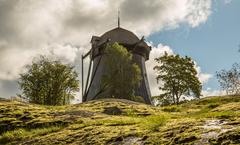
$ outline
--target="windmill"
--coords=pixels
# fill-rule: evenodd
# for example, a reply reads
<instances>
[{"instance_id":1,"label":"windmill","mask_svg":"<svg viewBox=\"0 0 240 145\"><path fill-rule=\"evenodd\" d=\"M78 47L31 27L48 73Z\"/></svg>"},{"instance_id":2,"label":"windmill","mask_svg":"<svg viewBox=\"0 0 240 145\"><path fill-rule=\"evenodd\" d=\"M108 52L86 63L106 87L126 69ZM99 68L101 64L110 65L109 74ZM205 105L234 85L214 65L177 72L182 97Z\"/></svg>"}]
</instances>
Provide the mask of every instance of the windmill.
<instances>
[{"instance_id":1,"label":"windmill","mask_svg":"<svg viewBox=\"0 0 240 145\"><path fill-rule=\"evenodd\" d=\"M91 50L84 55L82 55L82 102L93 100L104 97L104 90L101 90L101 82L102 78L106 73L106 66L103 61L105 58L104 53L104 49L108 44L112 44L116 42L125 47L132 54L133 62L137 64L141 70L142 79L139 87L135 89L135 96L139 96L142 97L146 104L151 104L151 98L150 100L151 95L146 71L145 62L149 59L149 55L152 48L146 44L143 36L141 40L133 33L131 31L124 29L120 27L120 19L118 16L118 27L111 30L107 32L100 36L92 36L91 43L92 45ZM84 59L90 56L90 62L88 70L86 83L85 86L85 90L83 80L84 78L84 70L83 72L84 66Z\"/></svg>"}]
</instances>

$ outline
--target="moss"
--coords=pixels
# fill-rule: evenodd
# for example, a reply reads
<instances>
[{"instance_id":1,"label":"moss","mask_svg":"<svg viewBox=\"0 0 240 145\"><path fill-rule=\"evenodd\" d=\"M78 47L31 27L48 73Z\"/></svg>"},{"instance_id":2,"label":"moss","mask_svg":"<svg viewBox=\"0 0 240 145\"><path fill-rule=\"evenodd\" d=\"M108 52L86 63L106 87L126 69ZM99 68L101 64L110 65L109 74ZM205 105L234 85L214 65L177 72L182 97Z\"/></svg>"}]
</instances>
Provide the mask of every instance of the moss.
<instances>
[{"instance_id":1,"label":"moss","mask_svg":"<svg viewBox=\"0 0 240 145\"><path fill-rule=\"evenodd\" d=\"M213 109L221 105L218 103L210 103L212 104L208 104L208 108L211 109Z\"/></svg>"},{"instance_id":2,"label":"moss","mask_svg":"<svg viewBox=\"0 0 240 145\"><path fill-rule=\"evenodd\" d=\"M23 129L19 129L11 131L8 131L1 135L3 136L0 136L0 142L3 143L14 142L22 140L27 138L29 139L35 136L37 136L46 135L46 134L58 131L62 128L61 127L55 126L52 127L44 128L33 129L29 130Z\"/></svg>"},{"instance_id":3,"label":"moss","mask_svg":"<svg viewBox=\"0 0 240 145\"><path fill-rule=\"evenodd\" d=\"M181 136L179 136L175 138L174 137L173 143L180 144L184 144L188 143L188 144L193 142L197 140L199 138L195 136L197 135L188 135L190 134L179 137Z\"/></svg>"},{"instance_id":4,"label":"moss","mask_svg":"<svg viewBox=\"0 0 240 145\"><path fill-rule=\"evenodd\" d=\"M152 131L158 131L160 126L166 125L165 124L167 120L167 117L163 115L158 115L160 116L149 116L143 119L142 120L142 125L143 127Z\"/></svg>"},{"instance_id":5,"label":"moss","mask_svg":"<svg viewBox=\"0 0 240 145\"><path fill-rule=\"evenodd\" d=\"M234 117L238 114L235 114L235 112L228 111L230 112L226 111L228 112L209 112L202 114L200 114L202 115L198 117L212 118L225 119L229 119Z\"/></svg>"},{"instance_id":6,"label":"moss","mask_svg":"<svg viewBox=\"0 0 240 145\"><path fill-rule=\"evenodd\" d=\"M0 142L5 143L12 141L14 141L19 140L23 138L27 132L26 131L22 129L17 129L19 130L9 131L8 131L1 136L0 138Z\"/></svg>"},{"instance_id":7,"label":"moss","mask_svg":"<svg viewBox=\"0 0 240 145\"><path fill-rule=\"evenodd\" d=\"M45 106L23 103L15 101L4 102L0 101L0 132L0 142L4 141L10 144L86 144L91 144L124 143L134 138L143 144L197 144L201 141L202 134L213 131L221 133L221 129L207 129L203 128L207 120L223 120L224 123L221 128L232 130L219 135L219 138L211 139L212 143L220 144L225 142L236 143L239 132L237 129L233 130L230 129L238 127L240 122L240 112L239 114L240 99L232 96L220 97L207 98L191 101L175 106L156 107L130 101L115 99L106 99L90 101L86 103L63 106ZM56 129L49 129L56 127Z\"/></svg>"},{"instance_id":8,"label":"moss","mask_svg":"<svg viewBox=\"0 0 240 145\"><path fill-rule=\"evenodd\" d=\"M234 130L230 131L229 131L225 133L220 134L217 138L218 139L212 139L208 140L210 141L210 143L218 145L219 144L240 144L240 128Z\"/></svg>"},{"instance_id":9,"label":"moss","mask_svg":"<svg viewBox=\"0 0 240 145\"><path fill-rule=\"evenodd\" d=\"M178 106L167 106L169 107L164 107L162 110L165 112L180 112L180 107Z\"/></svg>"}]
</instances>

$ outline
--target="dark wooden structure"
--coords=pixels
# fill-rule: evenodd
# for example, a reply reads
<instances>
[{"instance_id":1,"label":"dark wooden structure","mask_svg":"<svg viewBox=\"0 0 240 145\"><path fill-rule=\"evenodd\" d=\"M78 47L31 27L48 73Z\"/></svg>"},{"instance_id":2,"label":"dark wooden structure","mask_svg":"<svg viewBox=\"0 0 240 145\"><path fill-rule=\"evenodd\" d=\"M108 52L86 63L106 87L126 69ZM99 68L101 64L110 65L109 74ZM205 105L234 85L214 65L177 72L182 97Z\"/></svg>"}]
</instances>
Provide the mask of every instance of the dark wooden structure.
<instances>
[{"instance_id":1,"label":"dark wooden structure","mask_svg":"<svg viewBox=\"0 0 240 145\"><path fill-rule=\"evenodd\" d=\"M105 74L105 66L104 62L105 56L103 55L103 51L107 44L110 43L114 43L116 42L125 47L133 54L133 62L134 62L140 67L141 71L142 78L140 87L135 90L135 96L142 96L146 104L151 104L151 100L150 97L151 95L146 70L145 63L149 58L149 54L152 48L145 43L144 38L140 39L133 33L127 30L120 27L120 26L116 28L107 32L101 36L100 37L96 36L93 36L91 40L92 47L90 51L84 56L83 55L82 60L89 55L91 60L90 62L88 76L87 74L87 79L85 87L85 91L83 94L83 102L100 98L101 94L98 95L98 91L99 91L103 74ZM91 77L90 75L91 72Z\"/></svg>"}]
</instances>

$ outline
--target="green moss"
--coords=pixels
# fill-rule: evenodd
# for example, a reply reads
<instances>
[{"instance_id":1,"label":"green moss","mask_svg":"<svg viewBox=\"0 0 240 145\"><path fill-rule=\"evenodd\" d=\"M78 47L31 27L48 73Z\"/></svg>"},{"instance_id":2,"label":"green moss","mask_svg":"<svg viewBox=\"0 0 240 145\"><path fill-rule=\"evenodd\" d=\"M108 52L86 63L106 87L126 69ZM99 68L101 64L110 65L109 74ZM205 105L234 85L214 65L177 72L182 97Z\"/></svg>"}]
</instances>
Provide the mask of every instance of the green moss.
<instances>
[{"instance_id":1,"label":"green moss","mask_svg":"<svg viewBox=\"0 0 240 145\"><path fill-rule=\"evenodd\" d=\"M165 112L180 112L181 111L179 106L167 106L169 107L164 107L162 110Z\"/></svg>"},{"instance_id":2,"label":"green moss","mask_svg":"<svg viewBox=\"0 0 240 145\"><path fill-rule=\"evenodd\" d=\"M218 103L210 103L212 104L208 104L208 108L211 109L213 109L221 105Z\"/></svg>"},{"instance_id":3,"label":"green moss","mask_svg":"<svg viewBox=\"0 0 240 145\"><path fill-rule=\"evenodd\" d=\"M0 142L3 143L7 143L11 141L12 142L19 141L24 139L27 138L29 139L35 136L37 136L46 135L46 134L58 131L62 128L57 126L51 126L53 127L43 128L33 129L29 130L23 129L19 129L11 131L8 131L6 132L0 136Z\"/></svg>"},{"instance_id":4,"label":"green moss","mask_svg":"<svg viewBox=\"0 0 240 145\"><path fill-rule=\"evenodd\" d=\"M240 97L227 96L225 97L216 97L190 101L176 106L174 105L162 107L156 107L130 101L114 99L106 99L90 101L86 103L72 105L52 107L53 106L45 106L23 103L15 101L4 102L0 100L0 142L12 144L79 144L103 144L120 142L124 144L126 140L133 138L138 138L142 144L197 144L201 139L203 133L214 131L220 133L222 129L205 129L206 122L209 120L220 120L227 123L222 125L222 128L227 129L237 128L240 123L240 114L239 110L240 102ZM212 139L212 143L224 143L230 140L230 143L235 143L234 138L238 137L239 131L234 129L220 135L221 138Z\"/></svg>"},{"instance_id":5,"label":"green moss","mask_svg":"<svg viewBox=\"0 0 240 145\"><path fill-rule=\"evenodd\" d=\"M23 129L17 129L19 130L9 131L5 132L0 138L0 142L5 143L12 141L14 141L22 139L27 133L28 132Z\"/></svg>"},{"instance_id":6,"label":"green moss","mask_svg":"<svg viewBox=\"0 0 240 145\"><path fill-rule=\"evenodd\" d=\"M189 143L193 144L197 139L198 141L198 137L199 138L197 134L193 133L192 134L190 133L183 133L185 134L181 134L174 138L172 142L174 144L191 144Z\"/></svg>"},{"instance_id":7,"label":"green moss","mask_svg":"<svg viewBox=\"0 0 240 145\"><path fill-rule=\"evenodd\" d=\"M237 128L237 129L229 131L225 133L220 134L216 139L211 139L209 140L211 144L217 145L220 144L240 144L240 128Z\"/></svg>"},{"instance_id":8,"label":"green moss","mask_svg":"<svg viewBox=\"0 0 240 145\"><path fill-rule=\"evenodd\" d=\"M163 115L158 115L160 116L149 116L145 118L142 119L142 126L152 131L158 131L159 127L165 125L166 121L167 121L167 117Z\"/></svg>"}]
</instances>

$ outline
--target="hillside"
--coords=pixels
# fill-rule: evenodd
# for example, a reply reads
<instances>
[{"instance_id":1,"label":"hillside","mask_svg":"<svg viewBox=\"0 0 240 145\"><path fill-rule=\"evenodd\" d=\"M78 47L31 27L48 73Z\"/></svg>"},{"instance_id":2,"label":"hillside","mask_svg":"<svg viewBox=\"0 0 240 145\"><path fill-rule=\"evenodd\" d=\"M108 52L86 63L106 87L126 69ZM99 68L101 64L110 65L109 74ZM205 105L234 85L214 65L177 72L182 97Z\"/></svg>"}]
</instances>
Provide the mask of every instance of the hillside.
<instances>
[{"instance_id":1,"label":"hillside","mask_svg":"<svg viewBox=\"0 0 240 145\"><path fill-rule=\"evenodd\" d=\"M95 101L91 101L86 103L66 106L56 107L43 106L23 103L15 101L11 101L0 99L0 144L57 144L211 144L240 144L240 97L235 97L227 96L225 97L213 97L184 103L178 106L155 107L129 101L125 100L108 99Z\"/></svg>"}]
</instances>

